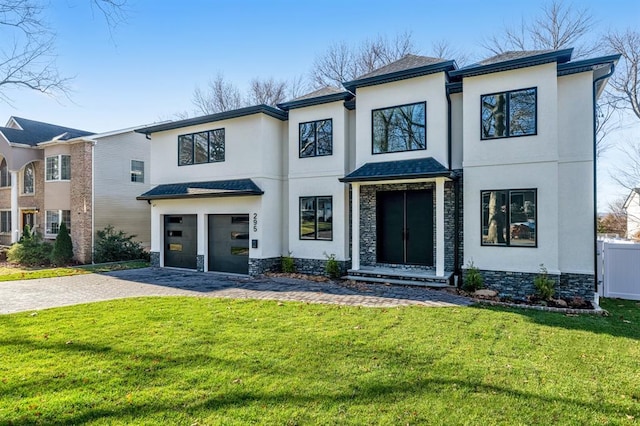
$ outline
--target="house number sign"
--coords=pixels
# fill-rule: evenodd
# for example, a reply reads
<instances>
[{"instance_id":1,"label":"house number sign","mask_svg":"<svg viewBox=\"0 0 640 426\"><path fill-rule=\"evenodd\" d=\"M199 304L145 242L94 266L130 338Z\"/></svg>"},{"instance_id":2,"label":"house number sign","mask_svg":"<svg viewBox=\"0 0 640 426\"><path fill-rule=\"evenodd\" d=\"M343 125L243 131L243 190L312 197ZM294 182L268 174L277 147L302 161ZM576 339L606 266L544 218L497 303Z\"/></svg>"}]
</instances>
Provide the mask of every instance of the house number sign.
<instances>
[{"instance_id":1,"label":"house number sign","mask_svg":"<svg viewBox=\"0 0 640 426\"><path fill-rule=\"evenodd\" d=\"M258 217L257 213L253 213L253 222L252 220L253 226L253 232L257 232L258 228L257 226L258 224Z\"/></svg>"}]
</instances>

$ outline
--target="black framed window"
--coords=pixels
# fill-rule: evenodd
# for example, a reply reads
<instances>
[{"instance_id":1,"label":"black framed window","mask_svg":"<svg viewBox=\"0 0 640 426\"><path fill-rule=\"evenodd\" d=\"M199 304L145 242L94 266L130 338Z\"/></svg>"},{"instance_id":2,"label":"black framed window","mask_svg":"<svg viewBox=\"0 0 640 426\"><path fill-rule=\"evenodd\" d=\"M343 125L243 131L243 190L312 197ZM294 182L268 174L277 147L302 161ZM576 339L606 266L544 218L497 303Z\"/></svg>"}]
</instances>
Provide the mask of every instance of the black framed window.
<instances>
[{"instance_id":1,"label":"black framed window","mask_svg":"<svg viewBox=\"0 0 640 426\"><path fill-rule=\"evenodd\" d=\"M483 95L481 97L481 139L487 139L534 135L537 133L537 88L528 88L528 89Z\"/></svg>"},{"instance_id":2,"label":"black framed window","mask_svg":"<svg viewBox=\"0 0 640 426\"><path fill-rule=\"evenodd\" d=\"M332 155L332 119L325 119L316 121L301 123L299 125L299 158L322 156Z\"/></svg>"},{"instance_id":3,"label":"black framed window","mask_svg":"<svg viewBox=\"0 0 640 426\"><path fill-rule=\"evenodd\" d=\"M300 197L300 208L299 212L300 220L300 239L307 240L332 240L332 196L315 196L313 197Z\"/></svg>"},{"instance_id":4,"label":"black framed window","mask_svg":"<svg viewBox=\"0 0 640 426\"><path fill-rule=\"evenodd\" d=\"M482 217L481 244L485 246L506 246L537 247L537 189L518 189L516 190L497 190L481 191L481 213Z\"/></svg>"},{"instance_id":5,"label":"black framed window","mask_svg":"<svg viewBox=\"0 0 640 426\"><path fill-rule=\"evenodd\" d=\"M197 164L220 162L225 161L225 128L177 136L178 138L178 166Z\"/></svg>"},{"instance_id":6,"label":"black framed window","mask_svg":"<svg viewBox=\"0 0 640 426\"><path fill-rule=\"evenodd\" d=\"M374 154L420 150L426 150L426 102L418 102L420 103L409 104L373 110L372 113L372 153Z\"/></svg>"}]
</instances>

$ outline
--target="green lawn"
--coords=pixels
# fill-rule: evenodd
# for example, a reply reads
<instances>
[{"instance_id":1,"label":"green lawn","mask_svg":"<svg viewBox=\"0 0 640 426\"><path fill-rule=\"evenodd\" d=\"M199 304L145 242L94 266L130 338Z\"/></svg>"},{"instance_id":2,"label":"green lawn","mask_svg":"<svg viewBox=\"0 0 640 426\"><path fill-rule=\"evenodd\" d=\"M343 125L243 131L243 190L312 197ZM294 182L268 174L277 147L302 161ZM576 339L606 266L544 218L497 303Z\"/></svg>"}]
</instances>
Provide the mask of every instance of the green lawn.
<instances>
[{"instance_id":1,"label":"green lawn","mask_svg":"<svg viewBox=\"0 0 640 426\"><path fill-rule=\"evenodd\" d=\"M640 306L637 302L603 301L611 316L572 316L534 311L476 307L376 309L295 303L197 298L140 298L0 316L0 424L164 424L168 425L321 424L632 424L640 420Z\"/></svg>"},{"instance_id":2,"label":"green lawn","mask_svg":"<svg viewBox=\"0 0 640 426\"><path fill-rule=\"evenodd\" d=\"M90 265L84 265L73 267L58 267L36 268L21 267L17 265L5 267L0 267L0 281L10 281L30 279L45 278L68 276L92 273L107 272L117 270L142 268L149 266L149 263L144 261L126 261L124 262L118 262Z\"/></svg>"}]
</instances>

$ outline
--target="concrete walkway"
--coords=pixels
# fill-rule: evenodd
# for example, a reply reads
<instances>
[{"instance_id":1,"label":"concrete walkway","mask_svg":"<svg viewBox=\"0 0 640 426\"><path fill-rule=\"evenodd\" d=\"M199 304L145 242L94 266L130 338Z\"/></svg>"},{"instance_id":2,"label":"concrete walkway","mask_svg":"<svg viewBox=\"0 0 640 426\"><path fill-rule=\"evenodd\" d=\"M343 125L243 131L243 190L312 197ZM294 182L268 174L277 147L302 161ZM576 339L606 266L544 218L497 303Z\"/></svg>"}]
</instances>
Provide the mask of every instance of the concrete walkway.
<instances>
[{"instance_id":1,"label":"concrete walkway","mask_svg":"<svg viewBox=\"0 0 640 426\"><path fill-rule=\"evenodd\" d=\"M270 277L251 278L160 268L144 268L99 274L81 275L66 277L4 282L0 282L0 314L28 311L122 298L148 296L187 296L258 299L375 307L391 307L415 305L434 307L455 306L466 306L471 303L470 299L443 291L433 290L420 287L411 287L341 282L315 282L290 278Z\"/></svg>"}]
</instances>

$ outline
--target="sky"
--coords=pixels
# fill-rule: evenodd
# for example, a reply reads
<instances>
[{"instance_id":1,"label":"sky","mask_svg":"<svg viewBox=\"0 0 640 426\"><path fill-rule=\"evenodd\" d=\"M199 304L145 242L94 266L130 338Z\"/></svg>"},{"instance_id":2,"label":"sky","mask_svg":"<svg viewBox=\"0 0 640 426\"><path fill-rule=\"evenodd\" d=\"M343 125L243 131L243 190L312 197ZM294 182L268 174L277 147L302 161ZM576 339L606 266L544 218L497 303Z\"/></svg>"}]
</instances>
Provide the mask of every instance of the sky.
<instances>
[{"instance_id":1,"label":"sky","mask_svg":"<svg viewBox=\"0 0 640 426\"><path fill-rule=\"evenodd\" d=\"M96 132L115 130L176 118L177 113L188 112L193 115L192 95L196 87L203 87L220 72L243 91L253 77L289 80L309 74L315 58L325 52L330 45L343 42L356 44L379 35L391 38L400 33L410 32L420 54L428 55L433 42L444 40L476 60L492 55L482 45L482 41L509 25L516 25L538 14L545 1L524 0L458 1L453 2L404 0L400 2L369 0L314 1L302 0L172 0L128 0L123 21L111 28L90 0L49 0L44 15L56 33L56 64L63 75L73 77L69 97L52 97L23 89L4 92L12 99L11 105L0 101L0 123L13 115ZM636 28L640 27L640 0L575 0L574 7L587 9L596 20L594 36L611 29ZM599 210L623 192L610 181L609 170L620 160L620 153L614 147L601 159L599 167ZM640 141L640 121L625 117L625 129L610 135L615 145L634 138Z\"/></svg>"}]
</instances>

